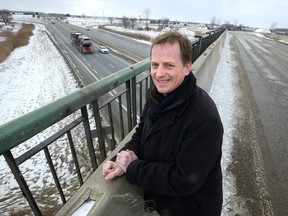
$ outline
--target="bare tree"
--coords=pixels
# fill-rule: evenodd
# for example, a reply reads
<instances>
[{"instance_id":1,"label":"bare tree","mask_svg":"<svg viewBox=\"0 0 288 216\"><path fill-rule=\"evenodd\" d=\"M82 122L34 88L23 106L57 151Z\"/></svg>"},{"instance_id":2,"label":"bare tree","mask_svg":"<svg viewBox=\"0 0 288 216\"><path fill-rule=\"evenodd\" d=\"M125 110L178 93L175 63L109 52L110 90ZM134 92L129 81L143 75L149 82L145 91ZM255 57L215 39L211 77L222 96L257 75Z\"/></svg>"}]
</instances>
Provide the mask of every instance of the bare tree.
<instances>
[{"instance_id":1,"label":"bare tree","mask_svg":"<svg viewBox=\"0 0 288 216\"><path fill-rule=\"evenodd\" d=\"M122 18L122 26L123 24L124 28L128 28L129 24L130 21L129 21L128 17L124 16Z\"/></svg>"},{"instance_id":2,"label":"bare tree","mask_svg":"<svg viewBox=\"0 0 288 216\"><path fill-rule=\"evenodd\" d=\"M9 10L3 9L4 10L0 10L0 21L4 22L6 26L7 24L8 26L8 24L12 19L11 12Z\"/></svg>"},{"instance_id":3,"label":"bare tree","mask_svg":"<svg viewBox=\"0 0 288 216\"><path fill-rule=\"evenodd\" d=\"M212 16L210 22L211 28L213 28L216 23L216 16Z\"/></svg>"},{"instance_id":4,"label":"bare tree","mask_svg":"<svg viewBox=\"0 0 288 216\"><path fill-rule=\"evenodd\" d=\"M161 21L162 25L163 28L167 26L168 26L168 24L170 20L169 18L165 18L163 17Z\"/></svg>"},{"instance_id":5,"label":"bare tree","mask_svg":"<svg viewBox=\"0 0 288 216\"><path fill-rule=\"evenodd\" d=\"M275 23L274 21L271 25L270 29L273 30L274 30L277 25L276 21Z\"/></svg>"},{"instance_id":6,"label":"bare tree","mask_svg":"<svg viewBox=\"0 0 288 216\"><path fill-rule=\"evenodd\" d=\"M226 20L225 20L224 24L229 25L230 23L230 21Z\"/></svg>"},{"instance_id":7,"label":"bare tree","mask_svg":"<svg viewBox=\"0 0 288 216\"><path fill-rule=\"evenodd\" d=\"M130 19L131 23L131 26L132 30L133 30L136 24L137 19L135 17L131 17Z\"/></svg>"},{"instance_id":8,"label":"bare tree","mask_svg":"<svg viewBox=\"0 0 288 216\"><path fill-rule=\"evenodd\" d=\"M151 10L148 8L144 10L143 13L143 17L145 18L146 22L146 28L148 28L148 22L151 15Z\"/></svg>"},{"instance_id":9,"label":"bare tree","mask_svg":"<svg viewBox=\"0 0 288 216\"><path fill-rule=\"evenodd\" d=\"M139 15L139 26L142 27L142 23L143 19L141 15Z\"/></svg>"},{"instance_id":10,"label":"bare tree","mask_svg":"<svg viewBox=\"0 0 288 216\"><path fill-rule=\"evenodd\" d=\"M114 18L113 17L109 17L108 19L111 25L113 24Z\"/></svg>"},{"instance_id":11,"label":"bare tree","mask_svg":"<svg viewBox=\"0 0 288 216\"><path fill-rule=\"evenodd\" d=\"M216 24L219 25L220 25L221 21L221 19L217 19Z\"/></svg>"}]
</instances>

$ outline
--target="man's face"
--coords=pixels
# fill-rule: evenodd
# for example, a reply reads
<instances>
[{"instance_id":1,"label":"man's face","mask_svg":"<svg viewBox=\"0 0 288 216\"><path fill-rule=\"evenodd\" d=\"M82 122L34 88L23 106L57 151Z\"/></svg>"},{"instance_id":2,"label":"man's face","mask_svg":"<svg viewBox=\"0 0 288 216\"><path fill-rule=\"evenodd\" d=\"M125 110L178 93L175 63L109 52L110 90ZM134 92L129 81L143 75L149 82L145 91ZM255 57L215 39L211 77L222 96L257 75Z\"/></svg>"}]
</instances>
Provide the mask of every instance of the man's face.
<instances>
[{"instance_id":1,"label":"man's face","mask_svg":"<svg viewBox=\"0 0 288 216\"><path fill-rule=\"evenodd\" d=\"M175 90L184 80L185 76L189 74L191 67L191 63L183 64L181 60L180 47L178 42L171 44L172 43L158 44L154 45L151 51L151 76L156 87L158 91L163 94L167 94Z\"/></svg>"}]
</instances>

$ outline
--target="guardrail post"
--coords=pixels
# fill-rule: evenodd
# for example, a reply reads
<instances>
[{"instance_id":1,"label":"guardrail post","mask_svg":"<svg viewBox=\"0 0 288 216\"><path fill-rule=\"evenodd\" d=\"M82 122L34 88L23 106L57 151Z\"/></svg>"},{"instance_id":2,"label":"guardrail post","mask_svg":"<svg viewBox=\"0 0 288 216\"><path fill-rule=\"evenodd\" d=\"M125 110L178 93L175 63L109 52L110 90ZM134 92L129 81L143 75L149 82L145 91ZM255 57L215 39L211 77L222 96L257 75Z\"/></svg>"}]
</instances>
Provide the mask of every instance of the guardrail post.
<instances>
[{"instance_id":1,"label":"guardrail post","mask_svg":"<svg viewBox=\"0 0 288 216\"><path fill-rule=\"evenodd\" d=\"M124 125L123 116L122 105L122 101L121 94L118 98L119 102L118 105L119 103L119 108L120 124L120 137L122 141L124 138Z\"/></svg>"},{"instance_id":2,"label":"guardrail post","mask_svg":"<svg viewBox=\"0 0 288 216\"><path fill-rule=\"evenodd\" d=\"M133 117L132 122L132 127L136 126L137 122L137 106L136 91L136 79L135 77L131 79L131 86L132 84L131 88L132 96L131 94L132 100L132 119Z\"/></svg>"},{"instance_id":3,"label":"guardrail post","mask_svg":"<svg viewBox=\"0 0 288 216\"><path fill-rule=\"evenodd\" d=\"M131 107L131 93L132 95L131 91L131 87L130 80L126 81L126 86L127 92L126 96L127 106L127 113L128 127L128 131L131 131L132 129L132 123L131 110L132 112Z\"/></svg>"},{"instance_id":4,"label":"guardrail post","mask_svg":"<svg viewBox=\"0 0 288 216\"><path fill-rule=\"evenodd\" d=\"M194 61L201 55L202 43L202 36L195 35L195 38L199 38L199 40L196 44L197 49L196 50L196 54L197 52L196 59L195 57ZM193 48L193 52L194 54L194 50ZM194 46L193 47L194 49Z\"/></svg>"},{"instance_id":5,"label":"guardrail post","mask_svg":"<svg viewBox=\"0 0 288 216\"><path fill-rule=\"evenodd\" d=\"M71 133L71 131L68 131L67 134L68 140L70 147L73 159L75 166L76 171L80 185L83 185L84 182L83 181L82 174L81 173L79 164L77 156L74 145L73 139Z\"/></svg>"},{"instance_id":6,"label":"guardrail post","mask_svg":"<svg viewBox=\"0 0 288 216\"><path fill-rule=\"evenodd\" d=\"M61 185L59 181L59 177L58 177L54 166L52 160L51 155L49 151L47 145L45 148L44 146L44 151L49 167L53 177L54 181L56 185L56 187L60 195L61 199L64 205L66 203L66 199L62 189Z\"/></svg>"},{"instance_id":7,"label":"guardrail post","mask_svg":"<svg viewBox=\"0 0 288 216\"><path fill-rule=\"evenodd\" d=\"M34 199L30 190L20 170L11 152L12 151L9 151L3 154L7 163L11 170L17 182L18 183L23 194L26 198L32 210L36 216L41 216L42 214L37 204Z\"/></svg>"},{"instance_id":8,"label":"guardrail post","mask_svg":"<svg viewBox=\"0 0 288 216\"><path fill-rule=\"evenodd\" d=\"M88 114L86 106L85 106L81 108L81 113L84 119L84 121L83 121L85 133L88 147L89 151L90 158L92 165L92 167L94 171L96 170L98 166L97 161L95 154L95 150L93 145L93 141L92 139L90 126L88 118Z\"/></svg>"},{"instance_id":9,"label":"guardrail post","mask_svg":"<svg viewBox=\"0 0 288 216\"><path fill-rule=\"evenodd\" d=\"M101 122L100 111L98 101L97 99L92 102L92 104L93 110L97 133L99 146L100 156L100 163L101 163L105 160L107 156L105 144L105 140L104 139L102 126Z\"/></svg>"},{"instance_id":10,"label":"guardrail post","mask_svg":"<svg viewBox=\"0 0 288 216\"><path fill-rule=\"evenodd\" d=\"M111 150L114 150L116 146L115 134L113 120L112 110L111 103L109 103L108 106L108 113L110 121L111 133L111 141L110 139L111 145Z\"/></svg>"}]
</instances>

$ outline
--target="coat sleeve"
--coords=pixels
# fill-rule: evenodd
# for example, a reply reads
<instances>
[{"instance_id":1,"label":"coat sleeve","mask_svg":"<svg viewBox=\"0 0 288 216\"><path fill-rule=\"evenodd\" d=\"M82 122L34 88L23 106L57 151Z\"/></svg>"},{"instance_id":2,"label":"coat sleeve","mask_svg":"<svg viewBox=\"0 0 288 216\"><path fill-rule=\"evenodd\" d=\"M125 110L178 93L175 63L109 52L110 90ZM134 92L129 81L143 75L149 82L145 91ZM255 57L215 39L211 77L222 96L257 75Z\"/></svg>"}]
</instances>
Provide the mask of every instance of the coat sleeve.
<instances>
[{"instance_id":1,"label":"coat sleeve","mask_svg":"<svg viewBox=\"0 0 288 216\"><path fill-rule=\"evenodd\" d=\"M197 126L197 130L194 128L187 127L186 131L188 135L183 140L181 144L181 149L178 153L175 162L148 162L141 160L134 161L128 166L126 174L128 179L131 183L139 186L145 190L152 191L159 194L174 196L182 196L197 192L205 183L209 175L215 167L217 162L220 167L221 150L223 131L221 120L218 118L210 116L203 120L201 124Z\"/></svg>"}]
</instances>

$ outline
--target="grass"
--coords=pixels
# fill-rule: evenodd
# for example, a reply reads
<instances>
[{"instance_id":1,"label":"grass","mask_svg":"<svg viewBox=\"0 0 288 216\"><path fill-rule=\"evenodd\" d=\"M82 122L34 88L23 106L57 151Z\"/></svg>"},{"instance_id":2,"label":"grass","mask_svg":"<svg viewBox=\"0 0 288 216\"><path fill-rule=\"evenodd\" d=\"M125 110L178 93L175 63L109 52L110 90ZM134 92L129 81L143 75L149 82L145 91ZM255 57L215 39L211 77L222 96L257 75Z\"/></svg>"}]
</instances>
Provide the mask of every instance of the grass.
<instances>
[{"instance_id":1,"label":"grass","mask_svg":"<svg viewBox=\"0 0 288 216\"><path fill-rule=\"evenodd\" d=\"M29 42L29 37L33 35L33 31L35 27L34 24L24 24L23 22L21 29L15 33L8 31L6 31L0 32L0 36L5 38L7 39L1 42L0 43L0 51L1 49L0 56L0 63L1 63L10 55L13 50L19 47L27 45Z\"/></svg>"}]
</instances>

